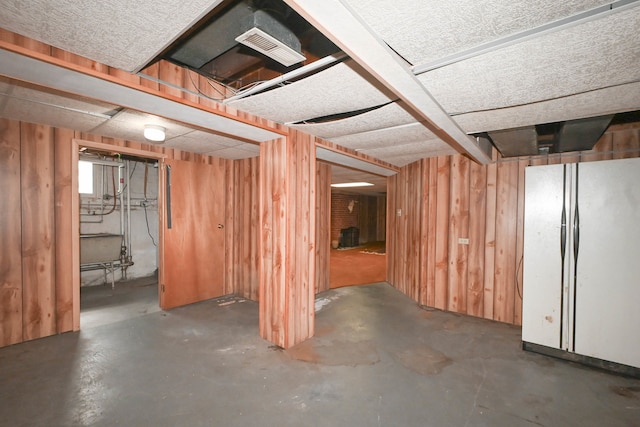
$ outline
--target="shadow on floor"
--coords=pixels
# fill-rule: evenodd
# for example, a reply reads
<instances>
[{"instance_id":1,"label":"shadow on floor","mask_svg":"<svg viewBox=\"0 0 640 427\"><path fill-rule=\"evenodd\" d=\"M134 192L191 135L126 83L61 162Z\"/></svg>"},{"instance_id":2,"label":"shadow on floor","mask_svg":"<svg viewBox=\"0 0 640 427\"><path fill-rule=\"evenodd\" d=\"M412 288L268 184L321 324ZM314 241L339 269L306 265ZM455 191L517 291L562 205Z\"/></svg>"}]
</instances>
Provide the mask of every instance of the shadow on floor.
<instances>
[{"instance_id":1,"label":"shadow on floor","mask_svg":"<svg viewBox=\"0 0 640 427\"><path fill-rule=\"evenodd\" d=\"M81 287L80 306L81 315L80 322L81 329L91 328L134 318L155 312L160 311L158 300L158 281L156 276L150 276L130 280L116 282L113 290L110 284L86 287Z\"/></svg>"}]
</instances>

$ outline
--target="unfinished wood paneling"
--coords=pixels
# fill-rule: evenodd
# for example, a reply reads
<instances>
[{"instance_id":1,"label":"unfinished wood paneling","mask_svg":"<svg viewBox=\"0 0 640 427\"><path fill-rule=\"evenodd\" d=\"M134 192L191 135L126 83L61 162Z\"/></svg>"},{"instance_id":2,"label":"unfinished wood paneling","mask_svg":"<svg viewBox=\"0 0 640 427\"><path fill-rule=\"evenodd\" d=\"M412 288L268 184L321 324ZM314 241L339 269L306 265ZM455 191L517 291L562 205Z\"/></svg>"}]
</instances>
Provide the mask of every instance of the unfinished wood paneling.
<instances>
[{"instance_id":1,"label":"unfinished wood paneling","mask_svg":"<svg viewBox=\"0 0 640 427\"><path fill-rule=\"evenodd\" d=\"M21 229L22 225L21 210L21 182L20 177L21 149L20 126L18 122L0 119L0 180L3 188L1 200L2 206L0 212L0 346L4 346L17 343L22 341L22 244Z\"/></svg>"},{"instance_id":2,"label":"unfinished wood paneling","mask_svg":"<svg viewBox=\"0 0 640 427\"><path fill-rule=\"evenodd\" d=\"M30 340L54 334L56 330L55 255L54 182L54 152L53 131L50 127L23 123L21 127L21 137L22 141L21 156L22 256L23 340Z\"/></svg>"},{"instance_id":3,"label":"unfinished wood paneling","mask_svg":"<svg viewBox=\"0 0 640 427\"><path fill-rule=\"evenodd\" d=\"M494 319L511 324L514 320L514 308L513 304L516 264L517 211L518 162L512 162L498 163L497 176L496 237L494 287Z\"/></svg>"},{"instance_id":4,"label":"unfinished wood paneling","mask_svg":"<svg viewBox=\"0 0 640 427\"><path fill-rule=\"evenodd\" d=\"M448 309L452 311L466 313L467 309L468 255L469 243L459 239L469 239L469 160L461 156L452 156L451 161L450 190L450 212L449 221L450 229L448 239L449 250L448 255L449 266L448 271Z\"/></svg>"},{"instance_id":5,"label":"unfinished wood paneling","mask_svg":"<svg viewBox=\"0 0 640 427\"><path fill-rule=\"evenodd\" d=\"M54 176L55 184L55 228L56 232L55 247L56 323L58 333L74 330L74 314L73 310L74 298L74 274L80 274L75 268L73 248L75 243L72 231L75 216L73 198L77 196L75 189L72 185L72 161L71 144L62 141L70 141L73 137L73 130L55 129L55 140L55 152Z\"/></svg>"},{"instance_id":6,"label":"unfinished wood paneling","mask_svg":"<svg viewBox=\"0 0 640 427\"><path fill-rule=\"evenodd\" d=\"M387 282L396 284L399 283L399 278L397 277L395 268L397 256L396 246L400 239L395 238L397 235L396 225L397 227L396 212L398 205L396 198L396 193L398 174L396 174L387 178L387 225L385 240L386 242L386 261L387 265L386 272L386 278Z\"/></svg>"},{"instance_id":7,"label":"unfinished wood paneling","mask_svg":"<svg viewBox=\"0 0 640 427\"><path fill-rule=\"evenodd\" d=\"M594 147L590 155L585 155L583 161L589 161L608 160L612 158L611 152L613 148L613 132L611 132L603 135L603 136Z\"/></svg>"},{"instance_id":8,"label":"unfinished wood paneling","mask_svg":"<svg viewBox=\"0 0 640 427\"><path fill-rule=\"evenodd\" d=\"M183 97L184 91L179 88L184 83L184 68L167 61L158 61L158 74L159 80L173 84L171 85L160 85L159 90L164 93L178 97Z\"/></svg>"},{"instance_id":9,"label":"unfinished wood paneling","mask_svg":"<svg viewBox=\"0 0 640 427\"><path fill-rule=\"evenodd\" d=\"M377 196L376 199L376 209L377 213L376 216L376 234L375 241L386 241L386 200L387 200L386 196Z\"/></svg>"},{"instance_id":10,"label":"unfinished wood paneling","mask_svg":"<svg viewBox=\"0 0 640 427\"><path fill-rule=\"evenodd\" d=\"M330 288L330 256L331 234L331 165L319 161L316 166L316 246L316 268L315 293L326 291Z\"/></svg>"},{"instance_id":11,"label":"unfinished wood paneling","mask_svg":"<svg viewBox=\"0 0 640 427\"><path fill-rule=\"evenodd\" d=\"M423 190L426 194L426 199L423 194L423 209L427 210L426 219L426 236L427 240L426 251L426 280L426 289L427 295L423 299L423 304L432 307L436 307L436 256L437 225L438 177L438 158L431 158L422 162L428 162L428 167L423 173L429 178Z\"/></svg>"},{"instance_id":12,"label":"unfinished wood paneling","mask_svg":"<svg viewBox=\"0 0 640 427\"><path fill-rule=\"evenodd\" d=\"M237 294L254 301L258 301L259 277L259 181L259 165L258 158L251 158L232 161L232 170L230 178L233 185L229 185L228 195L232 201L227 208L233 217L227 219L227 250L231 258L227 263L229 278L228 292Z\"/></svg>"},{"instance_id":13,"label":"unfinished wood paneling","mask_svg":"<svg viewBox=\"0 0 640 427\"><path fill-rule=\"evenodd\" d=\"M421 264L420 259L421 237L421 199L418 197L409 201L406 212L407 224L406 223L407 230L411 230L410 236L407 249L407 271L408 279L407 284L408 290L407 294L417 301L419 297ZM420 194L422 191L422 181L411 178L408 182L408 191L412 194ZM413 164L413 169L410 173L411 176L418 176L422 175L422 162L417 162Z\"/></svg>"},{"instance_id":14,"label":"unfinished wood paneling","mask_svg":"<svg viewBox=\"0 0 640 427\"><path fill-rule=\"evenodd\" d=\"M623 132L613 132L612 147L615 153L613 156L614 159L629 158L638 157L638 151L640 148L640 129L630 129Z\"/></svg>"},{"instance_id":15,"label":"unfinished wood paneling","mask_svg":"<svg viewBox=\"0 0 640 427\"><path fill-rule=\"evenodd\" d=\"M388 281L398 289L416 300L419 304L515 324L522 323L522 273L524 194L524 170L527 166L574 161L589 161L640 155L639 127L617 127L607 132L590 152L502 160L486 166L478 165L459 156L425 159L403 167L397 175L389 179L389 216L399 210L414 209L409 200L421 200L416 207L421 219L418 224L395 217L388 217ZM417 256L412 242L413 236L422 235ZM416 284L415 259L421 264ZM461 245L458 239L469 237L469 245Z\"/></svg>"},{"instance_id":16,"label":"unfinished wood paneling","mask_svg":"<svg viewBox=\"0 0 640 427\"><path fill-rule=\"evenodd\" d=\"M311 137L292 130L288 138L261 144L260 168L260 217L261 229L260 300L260 333L262 337L284 348L290 347L312 336L314 327L315 261L315 230L316 174L315 145Z\"/></svg>"},{"instance_id":17,"label":"unfinished wood paneling","mask_svg":"<svg viewBox=\"0 0 640 427\"><path fill-rule=\"evenodd\" d=\"M446 310L448 307L448 256L449 230L450 174L451 157L439 157L437 163L437 182L436 195L437 199L436 210L436 226L435 269L435 298L434 307Z\"/></svg>"},{"instance_id":18,"label":"unfinished wood paneling","mask_svg":"<svg viewBox=\"0 0 640 427\"><path fill-rule=\"evenodd\" d=\"M469 162L469 227L468 266L468 280L466 292L467 294L466 303L467 305L466 312L471 315L481 317L483 313L484 280L486 205L487 181L487 168L474 162Z\"/></svg>"}]
</instances>

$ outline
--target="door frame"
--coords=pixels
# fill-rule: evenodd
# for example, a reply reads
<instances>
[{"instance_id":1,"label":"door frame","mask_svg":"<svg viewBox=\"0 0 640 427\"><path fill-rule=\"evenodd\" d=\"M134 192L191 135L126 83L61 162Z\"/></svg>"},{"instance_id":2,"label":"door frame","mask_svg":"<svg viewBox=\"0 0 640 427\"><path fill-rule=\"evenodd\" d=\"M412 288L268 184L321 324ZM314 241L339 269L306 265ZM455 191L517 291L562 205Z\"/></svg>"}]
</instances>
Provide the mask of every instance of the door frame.
<instances>
[{"instance_id":1,"label":"door frame","mask_svg":"<svg viewBox=\"0 0 640 427\"><path fill-rule=\"evenodd\" d=\"M164 280L163 274L164 268L164 232L165 210L165 177L164 166L166 155L161 153L150 151L73 138L71 142L71 160L72 216L71 240L72 256L72 281L71 285L73 289L73 331L80 331L80 220L79 209L80 199L78 191L78 170L79 152L81 148L88 148L109 153L115 152L152 160L159 161L158 200L158 292Z\"/></svg>"}]
</instances>

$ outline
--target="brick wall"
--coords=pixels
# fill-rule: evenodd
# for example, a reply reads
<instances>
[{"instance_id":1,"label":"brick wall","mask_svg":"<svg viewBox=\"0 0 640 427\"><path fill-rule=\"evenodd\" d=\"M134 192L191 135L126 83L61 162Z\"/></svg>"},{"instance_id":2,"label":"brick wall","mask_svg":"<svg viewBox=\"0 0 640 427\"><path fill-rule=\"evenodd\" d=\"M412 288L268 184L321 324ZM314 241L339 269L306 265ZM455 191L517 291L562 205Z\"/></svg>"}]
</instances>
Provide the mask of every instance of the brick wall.
<instances>
[{"instance_id":1,"label":"brick wall","mask_svg":"<svg viewBox=\"0 0 640 427\"><path fill-rule=\"evenodd\" d=\"M340 236L340 230L349 227L358 227L358 214L360 206L360 202L356 203L360 196L349 194L332 193L331 206L331 240L339 240ZM348 207L351 200L354 200L353 208L350 213Z\"/></svg>"}]
</instances>

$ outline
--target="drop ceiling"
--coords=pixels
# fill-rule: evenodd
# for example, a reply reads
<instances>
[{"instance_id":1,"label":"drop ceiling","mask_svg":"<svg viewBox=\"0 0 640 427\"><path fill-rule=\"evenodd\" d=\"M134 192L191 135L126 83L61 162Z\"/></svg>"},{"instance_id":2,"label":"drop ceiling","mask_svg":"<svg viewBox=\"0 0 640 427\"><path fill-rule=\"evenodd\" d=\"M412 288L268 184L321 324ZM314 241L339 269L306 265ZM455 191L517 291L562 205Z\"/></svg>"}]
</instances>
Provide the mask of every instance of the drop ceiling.
<instances>
[{"instance_id":1,"label":"drop ceiling","mask_svg":"<svg viewBox=\"0 0 640 427\"><path fill-rule=\"evenodd\" d=\"M291 126L400 167L421 158L461 152L479 152L471 135L482 133L640 110L640 1L554 0L470 0L448 1L326 0L320 5L311 0L286 0L286 4L299 13L348 55L346 59L290 79L283 78L267 90L227 101L235 108ZM131 2L122 0L80 6L73 0L59 0L54 7L44 0L8 4L0 12L0 27L30 37L99 62L134 73L155 60L199 22L230 2L212 1L179 2L172 0ZM87 99L66 96L50 103L52 94L43 88L15 87L12 80L6 78L0 81L2 116L29 117L49 123L58 120L61 126L133 136L134 123L150 119L130 105L113 118L112 123L101 123L99 116L74 112L82 109L107 114L122 107L120 102L86 105ZM217 135L165 113L157 118L176 130L166 143L185 150L233 158L257 156L256 146L232 135ZM359 36L367 37L371 53L359 45ZM70 108L56 108L55 113L46 107L48 103ZM331 27L341 22L353 23L345 28Z\"/></svg>"}]
</instances>

